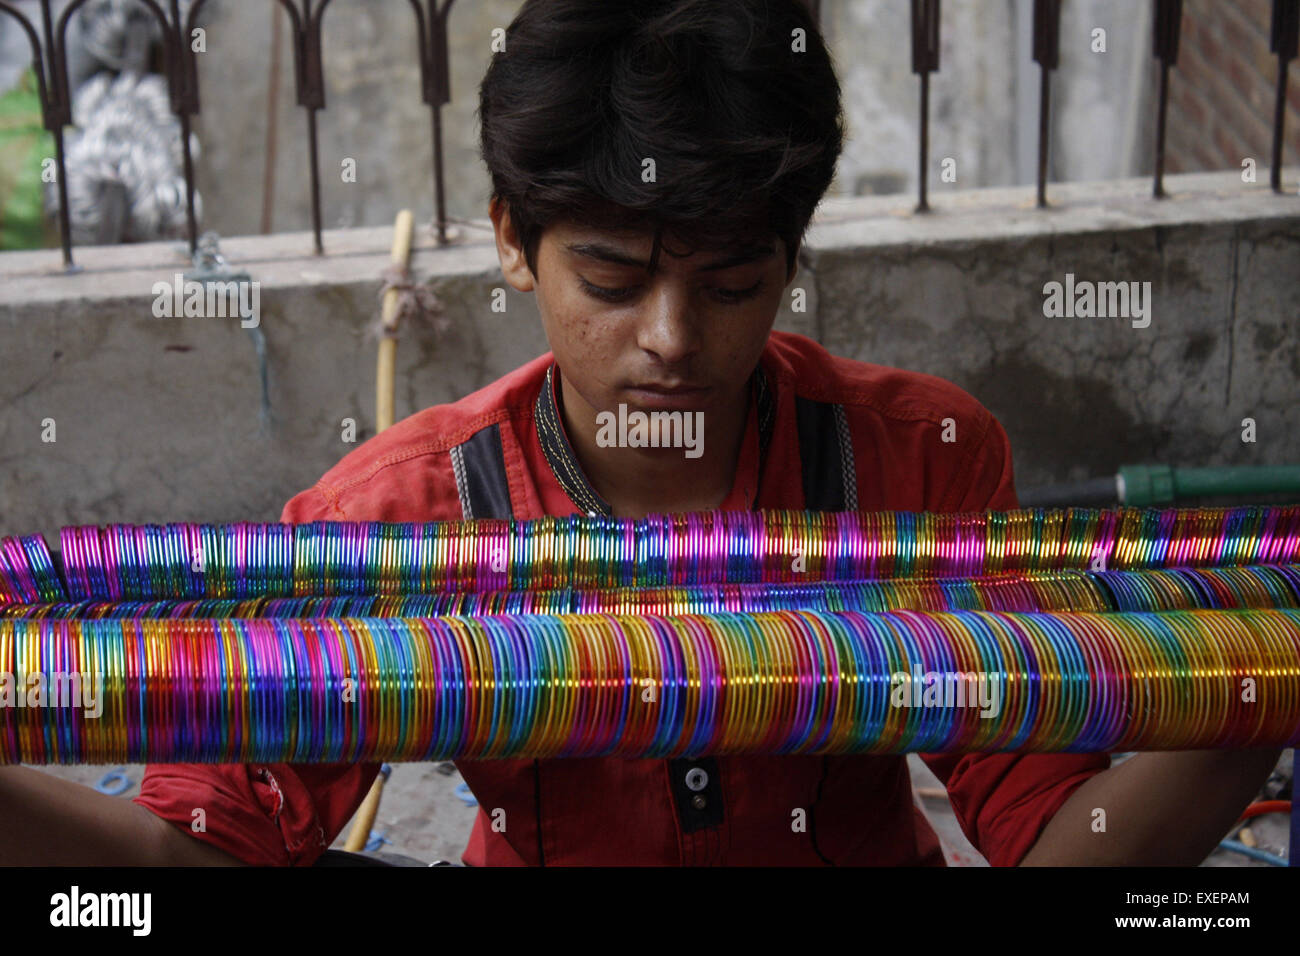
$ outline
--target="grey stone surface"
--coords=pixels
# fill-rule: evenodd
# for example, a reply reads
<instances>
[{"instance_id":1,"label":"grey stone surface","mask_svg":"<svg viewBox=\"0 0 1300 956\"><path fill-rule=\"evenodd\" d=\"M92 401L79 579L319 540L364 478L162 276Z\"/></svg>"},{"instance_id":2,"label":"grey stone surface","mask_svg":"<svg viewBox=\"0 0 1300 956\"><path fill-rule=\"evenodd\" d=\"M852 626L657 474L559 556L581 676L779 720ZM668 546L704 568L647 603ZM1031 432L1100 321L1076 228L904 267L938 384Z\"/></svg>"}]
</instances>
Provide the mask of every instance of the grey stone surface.
<instances>
[{"instance_id":1,"label":"grey stone surface","mask_svg":"<svg viewBox=\"0 0 1300 956\"><path fill-rule=\"evenodd\" d=\"M1171 200L1155 202L1147 179L1055 187L1053 210L1035 211L1025 190L976 191L957 196L931 216L915 217L887 197L827 203L809 239L816 262L819 337L836 354L940 375L964 387L987 405L1005 426L1012 441L1019 487L1114 474L1120 464L1161 463L1180 465L1277 464L1300 461L1297 372L1300 368L1300 199L1243 184L1236 174L1179 177ZM1094 282L1151 282L1152 318L1146 329L1116 318L1049 318L1044 315L1044 285L1067 275ZM1242 421L1249 416L1257 422L1257 442L1242 443Z\"/></svg>"}]
</instances>

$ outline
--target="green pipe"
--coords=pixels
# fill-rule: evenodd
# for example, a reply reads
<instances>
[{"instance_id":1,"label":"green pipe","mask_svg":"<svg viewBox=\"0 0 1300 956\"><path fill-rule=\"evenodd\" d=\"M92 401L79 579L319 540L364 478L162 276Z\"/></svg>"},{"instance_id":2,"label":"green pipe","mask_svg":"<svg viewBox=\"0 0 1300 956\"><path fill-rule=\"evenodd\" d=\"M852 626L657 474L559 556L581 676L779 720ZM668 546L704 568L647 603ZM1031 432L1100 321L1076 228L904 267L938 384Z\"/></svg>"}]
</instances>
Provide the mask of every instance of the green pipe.
<instances>
[{"instance_id":1,"label":"green pipe","mask_svg":"<svg viewBox=\"0 0 1300 956\"><path fill-rule=\"evenodd\" d=\"M1119 469L1119 496L1122 504L1135 507L1164 506L1172 504L1181 499L1226 496L1243 497L1278 494L1295 494L1300 501L1300 465L1213 467L1174 467L1166 465L1125 465Z\"/></svg>"}]
</instances>

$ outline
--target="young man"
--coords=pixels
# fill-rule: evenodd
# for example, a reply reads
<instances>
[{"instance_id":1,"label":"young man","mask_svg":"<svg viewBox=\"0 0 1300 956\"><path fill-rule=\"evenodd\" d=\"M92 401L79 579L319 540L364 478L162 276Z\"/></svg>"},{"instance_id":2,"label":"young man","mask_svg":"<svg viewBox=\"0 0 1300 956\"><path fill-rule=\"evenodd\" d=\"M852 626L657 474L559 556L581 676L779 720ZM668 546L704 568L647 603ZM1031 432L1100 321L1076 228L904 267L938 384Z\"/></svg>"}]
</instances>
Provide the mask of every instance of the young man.
<instances>
[{"instance_id":1,"label":"young man","mask_svg":"<svg viewBox=\"0 0 1300 956\"><path fill-rule=\"evenodd\" d=\"M518 290L535 292L552 352L460 401L415 414L357 449L286 506L282 520L424 521L587 513L636 518L650 512L756 508L967 511L1016 508L1010 452L1003 428L971 396L937 378L835 358L806 338L771 331L808 220L831 179L842 138L838 83L821 39L797 0L530 0L515 20L481 87L482 145L494 188L491 216L504 277ZM937 838L914 803L903 757L746 756L682 760L519 760L458 763L481 807L464 861L471 864L943 864ZM1111 770L1106 755L961 755L925 758L946 784L965 832L992 863L1196 863L1211 849L1274 765L1276 753L1143 755ZM101 832L81 860L310 864L324 851L363 800L377 766L150 766L135 804L56 805ZM704 425L687 447L618 447L601 427L623 405L627 412L679 412ZM39 801L60 784L0 776L0 809L50 817ZM1094 807L1107 809L1110 831L1093 832ZM197 807L206 809L206 832L191 832ZM799 833L790 823L801 808L809 824ZM948 418L956 423L956 441L942 440Z\"/></svg>"}]
</instances>

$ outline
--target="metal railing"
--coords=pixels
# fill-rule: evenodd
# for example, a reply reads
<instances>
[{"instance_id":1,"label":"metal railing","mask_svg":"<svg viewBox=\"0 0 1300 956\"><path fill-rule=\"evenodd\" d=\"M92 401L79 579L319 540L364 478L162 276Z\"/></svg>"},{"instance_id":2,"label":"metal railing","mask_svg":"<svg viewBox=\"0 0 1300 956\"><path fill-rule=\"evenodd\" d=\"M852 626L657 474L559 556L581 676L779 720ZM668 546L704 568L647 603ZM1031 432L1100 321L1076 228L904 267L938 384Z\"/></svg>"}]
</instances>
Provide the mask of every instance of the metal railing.
<instances>
[{"instance_id":1,"label":"metal railing","mask_svg":"<svg viewBox=\"0 0 1300 956\"><path fill-rule=\"evenodd\" d=\"M0 12L15 17L30 40L44 126L55 138L59 222L65 270L73 270L62 129L72 122L65 34L70 17L87 0L71 0L55 22L49 0L41 0L41 31L8 0L0 0ZM188 40L206 0L194 0L183 19L178 0L169 0L170 15L154 0L136 0L150 11L162 28L164 66L172 109L180 121L187 196L187 229L191 256L198 252L194 169L190 148L191 117L200 111L197 59ZM325 107L322 22L329 0L268 0L283 7L291 22L297 102L307 113L311 210L315 252L323 255L319 164L316 114ZM406 0L415 16L422 99L431 110L435 220L439 244L448 242L441 109L450 102L447 19L454 0ZM918 213L928 211L929 79L940 67L939 46L940 0L911 0L912 71L920 76ZM1034 0L1032 57L1041 69L1037 174L1037 204L1046 208L1050 116L1050 74L1059 67L1060 31L1060 0ZM1289 60L1296 58L1300 19L1300 0L1272 0L1270 51L1277 59L1276 97L1272 135L1271 187L1279 194ZM1153 195L1162 199L1170 68L1176 67L1183 0L1154 0L1153 56L1160 62ZM816 20L820 17L821 0L802 0Z\"/></svg>"}]
</instances>

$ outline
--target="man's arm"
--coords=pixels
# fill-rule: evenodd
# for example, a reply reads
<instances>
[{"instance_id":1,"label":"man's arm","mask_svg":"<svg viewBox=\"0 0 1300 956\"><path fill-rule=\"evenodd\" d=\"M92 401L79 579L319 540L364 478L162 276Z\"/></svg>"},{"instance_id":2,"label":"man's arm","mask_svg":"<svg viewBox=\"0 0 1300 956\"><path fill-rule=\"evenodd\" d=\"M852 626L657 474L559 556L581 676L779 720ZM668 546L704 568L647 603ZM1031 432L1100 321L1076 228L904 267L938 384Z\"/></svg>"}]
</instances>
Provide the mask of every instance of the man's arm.
<instances>
[{"instance_id":1,"label":"man's arm","mask_svg":"<svg viewBox=\"0 0 1300 956\"><path fill-rule=\"evenodd\" d=\"M1282 751L1271 750L1144 752L1119 765L1094 775L1074 791L1046 826L1020 865L1148 865L1195 866L1202 861L1225 835L1274 769ZM1105 829L1093 829L1102 818L1095 811L1104 810Z\"/></svg>"},{"instance_id":2,"label":"man's arm","mask_svg":"<svg viewBox=\"0 0 1300 956\"><path fill-rule=\"evenodd\" d=\"M1215 848L1275 768L1281 750L1149 752L1139 754L1123 763L1094 773L1076 788L1043 827L1035 843L1021 859L1019 865L1197 865ZM989 424L984 454L958 510L1010 510L1019 507L1014 487L1011 451L1004 429L994 419ZM1105 812L1103 830L1097 809Z\"/></svg>"},{"instance_id":3,"label":"man's arm","mask_svg":"<svg viewBox=\"0 0 1300 956\"><path fill-rule=\"evenodd\" d=\"M1 767L0 772L0 865L104 865L137 866L241 865L240 861L215 847L199 841L133 801L101 794L87 787L28 767Z\"/></svg>"}]
</instances>

